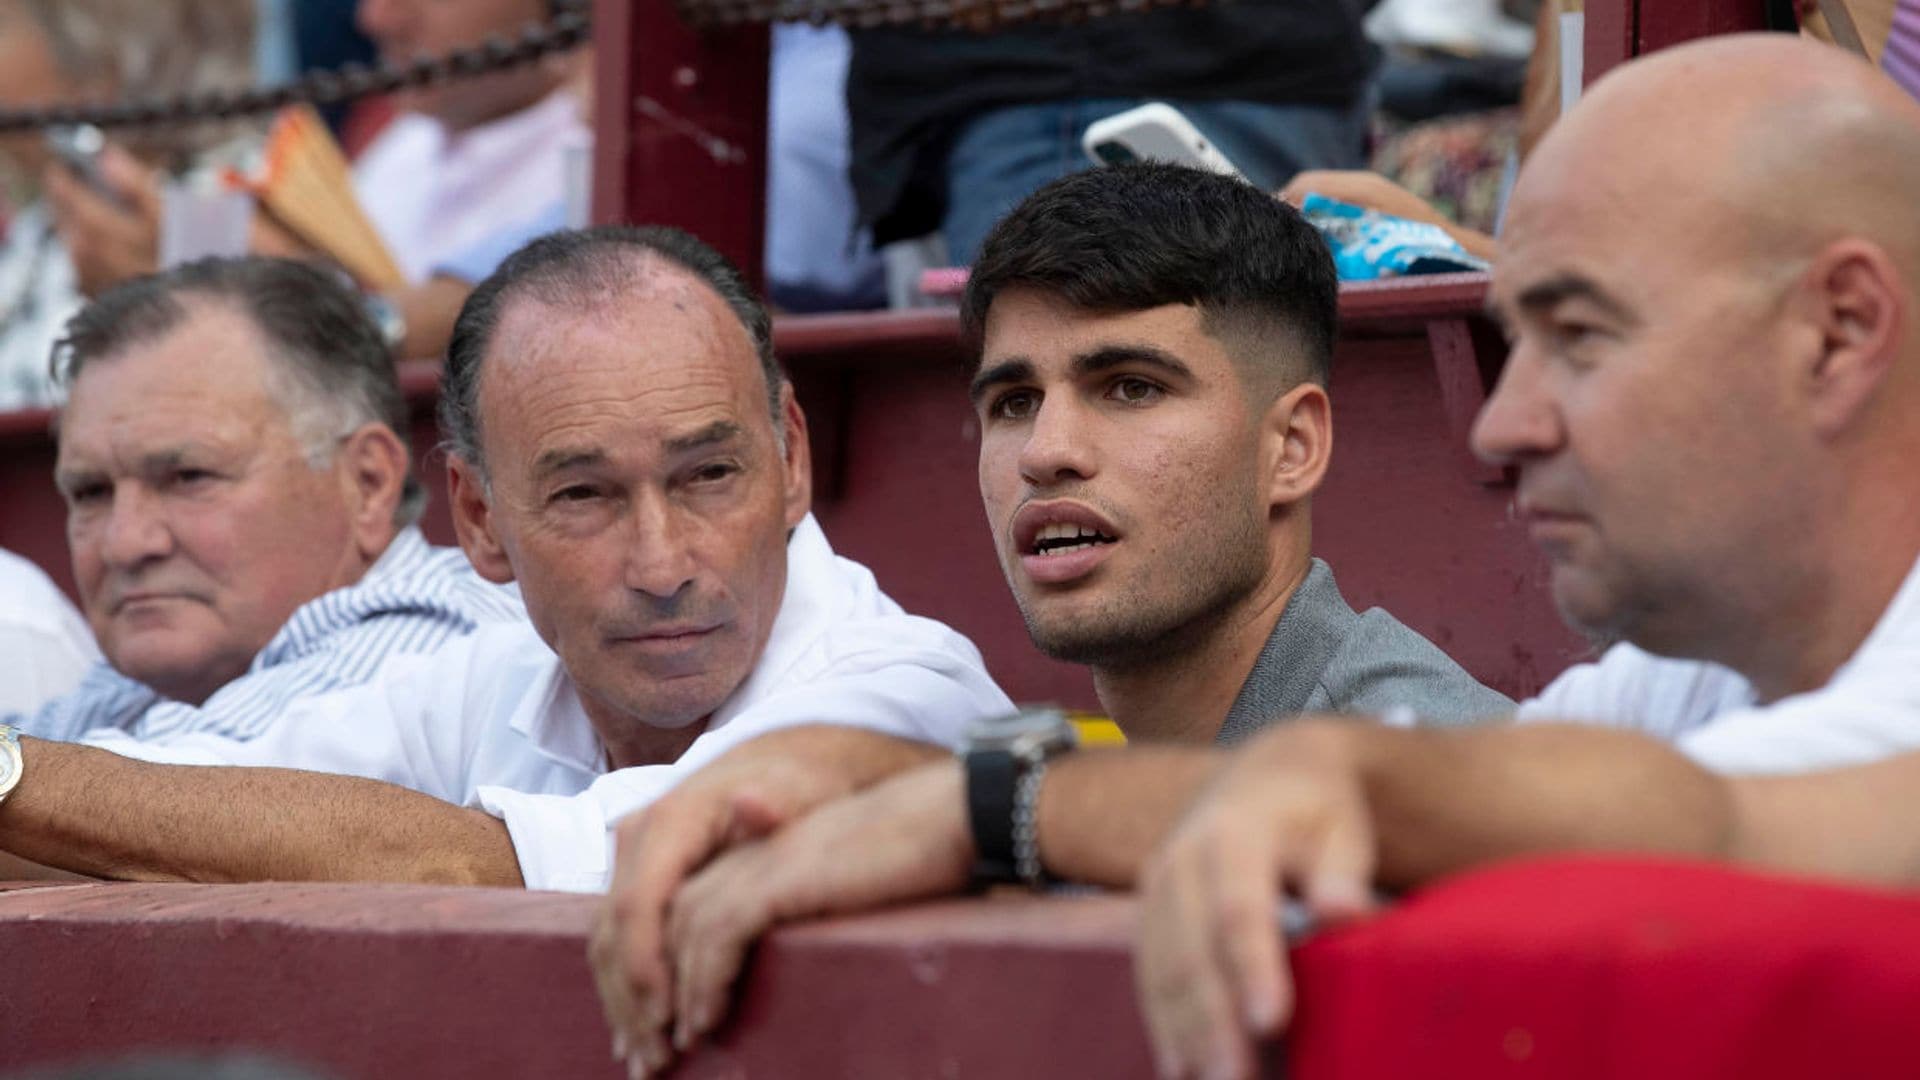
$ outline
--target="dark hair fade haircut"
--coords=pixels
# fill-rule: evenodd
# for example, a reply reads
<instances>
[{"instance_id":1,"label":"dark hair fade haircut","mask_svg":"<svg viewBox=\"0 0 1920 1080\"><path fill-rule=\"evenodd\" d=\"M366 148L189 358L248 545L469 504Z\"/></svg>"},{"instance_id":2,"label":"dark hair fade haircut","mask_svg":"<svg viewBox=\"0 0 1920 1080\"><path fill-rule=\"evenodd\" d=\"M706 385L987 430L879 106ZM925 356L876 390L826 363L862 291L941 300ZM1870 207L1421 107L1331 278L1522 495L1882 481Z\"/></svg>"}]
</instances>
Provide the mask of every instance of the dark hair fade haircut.
<instances>
[{"instance_id":1,"label":"dark hair fade haircut","mask_svg":"<svg viewBox=\"0 0 1920 1080\"><path fill-rule=\"evenodd\" d=\"M294 414L318 404L353 426L381 422L406 443L407 411L386 342L361 299L337 272L305 261L258 256L204 258L125 282L102 293L67 321L64 336L52 347L51 368L55 382L70 386L86 366L170 334L188 318L194 301L225 305L243 315L260 331L269 349L271 369L300 400L281 402ZM396 524L417 522L426 505L427 493L410 467L395 514ZM323 438L346 434L338 430L318 433Z\"/></svg>"},{"instance_id":2,"label":"dark hair fade haircut","mask_svg":"<svg viewBox=\"0 0 1920 1080\"><path fill-rule=\"evenodd\" d=\"M1198 307L1208 331L1255 330L1263 361L1275 356L1275 371L1324 384L1328 376L1337 325L1338 283L1324 239L1291 206L1245 182L1196 169L1160 163L1134 163L1099 167L1050 182L1018 205L990 232L971 271L962 306L963 327L972 341L980 341L992 302L1003 290L1019 287L1036 289L1093 312L1126 312L1179 303Z\"/></svg>"},{"instance_id":3,"label":"dark hair fade haircut","mask_svg":"<svg viewBox=\"0 0 1920 1080\"><path fill-rule=\"evenodd\" d=\"M711 287L739 320L753 347L764 374L776 436L782 431L779 413L784 376L773 351L770 315L742 274L718 252L683 230L661 226L606 225L587 229L559 231L533 240L510 256L468 296L454 325L445 366L439 415L446 448L487 474L480 450L480 429L477 405L481 367L507 305L521 294L553 306L587 309L620 302L621 293L632 284L644 257L660 258L684 270Z\"/></svg>"}]
</instances>

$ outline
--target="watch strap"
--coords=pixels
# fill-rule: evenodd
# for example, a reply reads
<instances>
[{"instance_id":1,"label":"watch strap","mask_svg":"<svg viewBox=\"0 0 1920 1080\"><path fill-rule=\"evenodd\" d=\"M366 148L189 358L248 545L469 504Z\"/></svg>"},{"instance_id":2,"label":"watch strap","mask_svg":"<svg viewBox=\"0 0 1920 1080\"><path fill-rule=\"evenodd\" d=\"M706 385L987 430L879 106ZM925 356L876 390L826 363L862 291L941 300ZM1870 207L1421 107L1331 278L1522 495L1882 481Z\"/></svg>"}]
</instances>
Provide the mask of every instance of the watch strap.
<instances>
[{"instance_id":1,"label":"watch strap","mask_svg":"<svg viewBox=\"0 0 1920 1080\"><path fill-rule=\"evenodd\" d=\"M968 751L964 757L969 821L976 852L972 876L975 887L1019 882L1015 838L1014 811L1018 784L1022 773L1021 763L1011 750L1003 748L983 748Z\"/></svg>"}]
</instances>

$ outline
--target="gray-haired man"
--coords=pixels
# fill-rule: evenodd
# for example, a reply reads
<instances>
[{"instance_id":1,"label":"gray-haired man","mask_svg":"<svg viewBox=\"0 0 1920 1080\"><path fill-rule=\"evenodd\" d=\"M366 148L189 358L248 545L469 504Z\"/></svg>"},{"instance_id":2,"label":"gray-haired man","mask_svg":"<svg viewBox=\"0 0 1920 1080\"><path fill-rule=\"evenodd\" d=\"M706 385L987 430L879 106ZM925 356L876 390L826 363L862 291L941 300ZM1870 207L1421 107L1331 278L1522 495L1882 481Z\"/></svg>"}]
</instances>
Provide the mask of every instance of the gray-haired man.
<instances>
[{"instance_id":1,"label":"gray-haired man","mask_svg":"<svg viewBox=\"0 0 1920 1080\"><path fill-rule=\"evenodd\" d=\"M56 373L70 385L70 400L60 419L56 481L68 505L68 533L83 608L106 659L71 693L11 722L33 737L68 740L108 727L144 740L207 732L243 741L263 734L297 698L367 683L397 656L429 652L485 623L523 618L517 598L475 577L459 550L430 548L414 524L425 504L403 441L404 406L382 338L350 291L322 270L284 259L203 260L111 290L76 315L56 351Z\"/></svg>"}]
</instances>

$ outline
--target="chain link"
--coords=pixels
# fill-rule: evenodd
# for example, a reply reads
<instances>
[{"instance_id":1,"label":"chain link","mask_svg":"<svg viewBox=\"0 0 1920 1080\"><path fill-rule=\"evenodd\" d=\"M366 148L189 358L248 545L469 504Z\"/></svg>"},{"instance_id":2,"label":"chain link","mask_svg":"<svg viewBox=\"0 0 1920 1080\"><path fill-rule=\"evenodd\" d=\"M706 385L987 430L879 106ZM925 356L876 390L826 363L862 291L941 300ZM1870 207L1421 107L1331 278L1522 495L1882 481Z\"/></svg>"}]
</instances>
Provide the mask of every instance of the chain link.
<instances>
[{"instance_id":1,"label":"chain link","mask_svg":"<svg viewBox=\"0 0 1920 1080\"><path fill-rule=\"evenodd\" d=\"M545 24L531 24L517 37L494 36L477 45L396 65L348 64L334 70L319 70L278 86L102 104L62 104L31 109L0 109L0 134L85 123L106 129L206 123L266 113L297 103L329 106L368 96L456 81L519 67L588 42L590 31L589 0L553 0L555 15ZM1166 7L1203 6L1208 0L675 0L676 11L692 29L707 30L779 22L831 23L859 30L887 26L960 27L980 31L1033 20L1075 21Z\"/></svg>"},{"instance_id":2,"label":"chain link","mask_svg":"<svg viewBox=\"0 0 1920 1080\"><path fill-rule=\"evenodd\" d=\"M682 20L695 29L712 29L775 22L831 23L857 29L869 29L887 26L956 27L985 32L1005 25L1038 20L1076 21L1167 7L1201 6L1206 0L675 0Z\"/></svg>"},{"instance_id":3,"label":"chain link","mask_svg":"<svg viewBox=\"0 0 1920 1080\"><path fill-rule=\"evenodd\" d=\"M38 108L0 110L0 134L85 123L105 129L190 124L221 121L276 111L291 104L333 105L368 96L456 81L520 67L586 43L590 29L585 0L554 0L555 13L547 23L528 25L517 37L493 36L476 45L404 63L372 66L351 63L336 69L315 71L282 85L102 104L62 104Z\"/></svg>"}]
</instances>

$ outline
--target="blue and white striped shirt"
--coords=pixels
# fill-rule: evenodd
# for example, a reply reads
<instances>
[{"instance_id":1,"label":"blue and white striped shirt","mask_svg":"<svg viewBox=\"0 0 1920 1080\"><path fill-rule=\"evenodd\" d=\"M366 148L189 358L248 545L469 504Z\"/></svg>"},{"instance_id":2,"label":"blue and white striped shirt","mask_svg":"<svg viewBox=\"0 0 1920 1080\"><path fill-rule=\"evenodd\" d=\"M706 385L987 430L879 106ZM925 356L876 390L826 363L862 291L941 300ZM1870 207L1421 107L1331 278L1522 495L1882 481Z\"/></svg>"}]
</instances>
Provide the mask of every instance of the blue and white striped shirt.
<instances>
[{"instance_id":1,"label":"blue and white striped shirt","mask_svg":"<svg viewBox=\"0 0 1920 1080\"><path fill-rule=\"evenodd\" d=\"M28 716L7 718L28 736L72 742L87 731L117 728L146 743L200 732L242 741L258 737L299 698L367 684L390 658L431 652L485 624L526 620L516 591L491 584L476 575L460 549L431 547L416 527L400 532L358 583L325 594L300 607L252 662L246 674L221 688L198 707L169 699L103 663L95 666L75 689Z\"/></svg>"}]
</instances>

